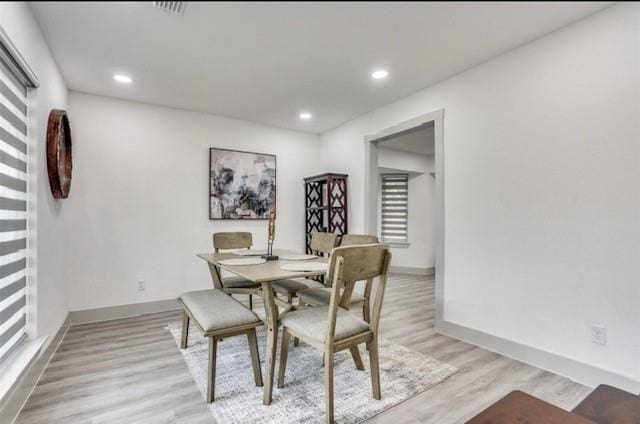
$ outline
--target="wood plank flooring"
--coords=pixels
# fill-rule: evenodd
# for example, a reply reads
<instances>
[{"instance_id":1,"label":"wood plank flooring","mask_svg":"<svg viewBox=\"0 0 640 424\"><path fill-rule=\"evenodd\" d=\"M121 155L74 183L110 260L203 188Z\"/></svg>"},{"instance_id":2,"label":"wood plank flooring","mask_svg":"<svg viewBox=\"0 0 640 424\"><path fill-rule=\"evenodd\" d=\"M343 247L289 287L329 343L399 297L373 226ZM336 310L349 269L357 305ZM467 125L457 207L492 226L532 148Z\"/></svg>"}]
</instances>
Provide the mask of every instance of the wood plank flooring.
<instances>
[{"instance_id":1,"label":"wood plank flooring","mask_svg":"<svg viewBox=\"0 0 640 424\"><path fill-rule=\"evenodd\" d=\"M17 424L59 423L66 424L141 423L213 423L212 418L175 343L164 329L168 322L181 320L178 312L167 312L119 320L71 327L18 419ZM384 306L381 327L382 336L459 368L458 373L439 385L371 419L368 423L462 423L514 389L518 389L571 411L592 389L554 374L505 357L492 352L434 332L435 311L433 278L395 274L390 280Z\"/></svg>"}]
</instances>

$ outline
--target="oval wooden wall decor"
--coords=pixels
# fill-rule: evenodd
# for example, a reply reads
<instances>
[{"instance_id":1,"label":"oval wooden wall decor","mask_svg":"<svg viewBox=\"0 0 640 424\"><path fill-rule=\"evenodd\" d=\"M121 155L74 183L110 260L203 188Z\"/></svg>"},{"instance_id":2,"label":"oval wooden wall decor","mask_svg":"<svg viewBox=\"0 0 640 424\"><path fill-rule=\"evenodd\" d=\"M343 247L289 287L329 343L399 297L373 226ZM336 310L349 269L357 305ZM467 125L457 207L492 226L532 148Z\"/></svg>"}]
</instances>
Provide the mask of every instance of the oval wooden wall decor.
<instances>
[{"instance_id":1,"label":"oval wooden wall decor","mask_svg":"<svg viewBox=\"0 0 640 424\"><path fill-rule=\"evenodd\" d=\"M72 176L72 147L70 126L66 111L63 110L53 109L50 113L48 121L47 134L47 162L48 174L51 190L54 198L61 199L67 198L69 194Z\"/></svg>"}]
</instances>

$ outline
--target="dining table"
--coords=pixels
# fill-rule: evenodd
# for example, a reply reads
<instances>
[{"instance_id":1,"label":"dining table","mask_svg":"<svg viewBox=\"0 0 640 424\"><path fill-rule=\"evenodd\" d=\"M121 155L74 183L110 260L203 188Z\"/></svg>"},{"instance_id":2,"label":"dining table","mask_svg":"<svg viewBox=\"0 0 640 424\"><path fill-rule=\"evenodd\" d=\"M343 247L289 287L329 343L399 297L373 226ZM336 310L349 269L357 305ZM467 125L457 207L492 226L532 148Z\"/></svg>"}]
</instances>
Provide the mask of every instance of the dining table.
<instances>
[{"instance_id":1,"label":"dining table","mask_svg":"<svg viewBox=\"0 0 640 424\"><path fill-rule=\"evenodd\" d=\"M205 253L196 255L207 263L213 282L214 288L222 290L222 269L260 285L265 311L265 323L267 334L267 342L265 360L265 378L263 390L263 405L270 405L272 401L279 319L290 310L295 309L292 305L277 298L274 294L271 284L277 281L295 278L301 278L323 276L327 270L301 271L290 271L283 269L282 265L295 262L281 259L267 261L263 263L252 265L228 265L221 261L240 258L235 252L222 252L218 253ZM273 254L280 257L293 252L280 249L274 249ZM327 263L328 259L324 257L318 257L304 261ZM284 312L278 311L281 306Z\"/></svg>"}]
</instances>

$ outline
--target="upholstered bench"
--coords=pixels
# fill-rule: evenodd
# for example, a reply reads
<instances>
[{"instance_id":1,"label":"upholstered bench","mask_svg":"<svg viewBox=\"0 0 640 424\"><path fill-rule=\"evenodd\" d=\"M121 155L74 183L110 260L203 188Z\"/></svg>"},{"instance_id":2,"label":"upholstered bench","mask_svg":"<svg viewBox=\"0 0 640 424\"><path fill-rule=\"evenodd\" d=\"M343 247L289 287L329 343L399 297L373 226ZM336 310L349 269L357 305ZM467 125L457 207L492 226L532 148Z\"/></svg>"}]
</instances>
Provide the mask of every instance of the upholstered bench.
<instances>
[{"instance_id":1,"label":"upholstered bench","mask_svg":"<svg viewBox=\"0 0 640 424\"><path fill-rule=\"evenodd\" d=\"M181 343L181 348L187 348L189 324L191 319L204 337L209 338L209 363L207 393L207 403L214 402L216 363L217 343L219 339L242 334L247 335L255 382L256 386L262 386L262 376L255 328L263 323L257 315L229 295L219 290L211 289L184 293L178 298L183 308L183 323Z\"/></svg>"}]
</instances>

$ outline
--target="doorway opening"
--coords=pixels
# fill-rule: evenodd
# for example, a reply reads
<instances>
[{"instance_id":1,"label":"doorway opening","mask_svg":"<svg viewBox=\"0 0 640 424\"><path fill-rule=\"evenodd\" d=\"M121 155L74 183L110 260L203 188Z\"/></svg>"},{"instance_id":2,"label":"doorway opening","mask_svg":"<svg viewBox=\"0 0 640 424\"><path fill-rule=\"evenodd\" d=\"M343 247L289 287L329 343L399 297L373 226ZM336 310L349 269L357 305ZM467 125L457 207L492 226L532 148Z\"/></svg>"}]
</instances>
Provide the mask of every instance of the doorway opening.
<instances>
[{"instance_id":1,"label":"doorway opening","mask_svg":"<svg viewBox=\"0 0 640 424\"><path fill-rule=\"evenodd\" d=\"M406 274L423 275L427 278L435 278L436 330L443 317L444 270L444 169L443 110L439 110L388 128L365 138L366 168L365 223L368 234L377 234L381 241L389 245L392 255L391 272Z\"/></svg>"}]
</instances>

